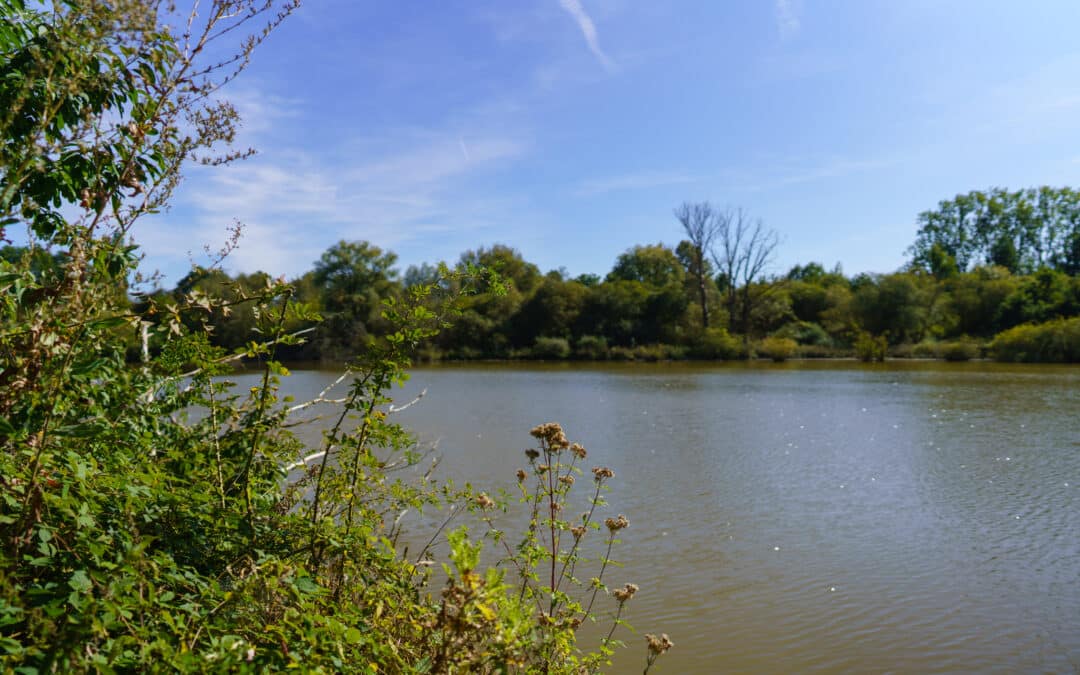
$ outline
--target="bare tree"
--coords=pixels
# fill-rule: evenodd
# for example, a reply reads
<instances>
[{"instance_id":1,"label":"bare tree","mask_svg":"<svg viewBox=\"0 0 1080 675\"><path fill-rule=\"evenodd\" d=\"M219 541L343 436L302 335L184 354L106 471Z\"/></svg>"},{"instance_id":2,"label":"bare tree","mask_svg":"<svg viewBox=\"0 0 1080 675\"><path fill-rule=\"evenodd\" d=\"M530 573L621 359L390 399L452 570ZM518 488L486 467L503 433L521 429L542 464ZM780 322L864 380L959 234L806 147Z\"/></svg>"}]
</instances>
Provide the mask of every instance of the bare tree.
<instances>
[{"instance_id":1,"label":"bare tree","mask_svg":"<svg viewBox=\"0 0 1080 675\"><path fill-rule=\"evenodd\" d=\"M762 280L763 275L772 261L779 242L776 232L765 227L762 219L753 219L742 209L723 212L717 221L716 244L711 251L714 263L726 279L725 297L729 315L729 329L734 333L736 326L736 317L740 316L740 327L749 340L751 314L755 302L769 293L769 289L755 289L754 285ZM741 298L741 313L737 314L736 309Z\"/></svg>"},{"instance_id":2,"label":"bare tree","mask_svg":"<svg viewBox=\"0 0 1080 675\"><path fill-rule=\"evenodd\" d=\"M723 220L728 217L728 214L715 209L708 201L695 203L685 202L674 210L674 214L682 226L691 245L691 274L696 278L702 315L703 328L707 329L709 325L709 316L707 300L707 284L706 279L708 275L706 256L711 251L713 242Z\"/></svg>"}]
</instances>

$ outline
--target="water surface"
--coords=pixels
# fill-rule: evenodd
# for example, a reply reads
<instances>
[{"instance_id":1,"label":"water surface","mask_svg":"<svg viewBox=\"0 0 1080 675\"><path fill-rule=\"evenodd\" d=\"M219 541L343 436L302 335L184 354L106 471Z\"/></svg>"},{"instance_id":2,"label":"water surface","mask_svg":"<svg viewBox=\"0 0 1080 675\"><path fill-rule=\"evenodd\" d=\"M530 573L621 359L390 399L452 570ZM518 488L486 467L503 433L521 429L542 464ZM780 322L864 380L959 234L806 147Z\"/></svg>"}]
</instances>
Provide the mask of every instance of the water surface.
<instances>
[{"instance_id":1,"label":"water surface","mask_svg":"<svg viewBox=\"0 0 1080 675\"><path fill-rule=\"evenodd\" d=\"M420 368L397 398L402 402L424 388L428 395L401 418L426 439L438 440L443 474L488 489L511 488L533 425L556 420L589 450L588 465L610 465L616 473L606 515L625 513L632 523L616 556L626 564L605 579L614 585L633 580L642 587L626 616L640 634L617 632L631 646L617 657L613 672L642 672L645 632L668 632L677 645L657 664L659 672L787 673L792 672L1079 672L1080 661L1080 368L896 362L877 366L838 362L774 365L624 364L597 366L468 365ZM312 395L336 375L331 370L297 370L286 386L299 397Z\"/></svg>"}]
</instances>

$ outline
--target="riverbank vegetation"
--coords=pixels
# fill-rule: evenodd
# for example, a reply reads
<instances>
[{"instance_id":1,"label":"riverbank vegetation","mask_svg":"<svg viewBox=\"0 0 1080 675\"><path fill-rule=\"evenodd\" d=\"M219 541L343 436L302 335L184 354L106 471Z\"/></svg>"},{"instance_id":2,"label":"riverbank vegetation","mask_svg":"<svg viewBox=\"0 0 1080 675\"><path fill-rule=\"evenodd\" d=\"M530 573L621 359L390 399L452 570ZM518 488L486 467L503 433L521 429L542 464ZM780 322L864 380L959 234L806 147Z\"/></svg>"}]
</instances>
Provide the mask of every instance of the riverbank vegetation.
<instances>
[{"instance_id":1,"label":"riverbank vegetation","mask_svg":"<svg viewBox=\"0 0 1080 675\"><path fill-rule=\"evenodd\" d=\"M229 147L238 118L214 93L238 74L256 47L298 6L291 0L212 0L178 17L167 3L59 1L50 11L23 0L0 0L0 238L18 229L29 245L4 249L0 277L0 671L19 672L595 672L603 668L624 633L623 610L639 588L623 579L609 587L617 543L630 520L609 510L603 498L615 474L605 466L586 470L586 451L551 422L534 428L517 477L518 494L496 496L439 482L418 465L428 451L394 420L393 387L403 381L417 346L438 336L462 304L513 302L518 291L477 265L428 270L406 288L397 283L387 255L362 244L337 246L296 286L258 274L232 280L217 272L196 272L171 293L138 294L138 253L128 239L141 217L165 207L186 163L222 164L249 154ZM312 401L298 402L277 395L283 355L311 348L348 358L344 375ZM427 545L406 553L402 521L422 511L435 522ZM292 430L319 407L330 419L317 447L305 447ZM259 364L259 384L240 392L228 382L232 362L242 359ZM664 634L637 642L646 669L673 644ZM600 637L579 643L579 627L595 623ZM587 510L581 518L562 515L583 502ZM356 260L366 261L368 276L356 276ZM481 561L484 540L495 559ZM312 297L328 317L321 325ZM520 518L504 513L520 503Z\"/></svg>"},{"instance_id":2,"label":"riverbank vegetation","mask_svg":"<svg viewBox=\"0 0 1080 675\"><path fill-rule=\"evenodd\" d=\"M1080 194L1066 188L993 192L960 196L919 217L921 225L908 267L892 273L846 275L814 261L768 277L762 268L778 243L742 212L718 210L704 203L677 208L678 222L711 217L719 232L705 238L699 232L671 247L663 244L636 245L619 256L605 277L588 274L572 277L563 270L543 271L512 248L498 244L464 252L456 263L440 265L461 271L482 267L497 270L506 283L505 293L482 287L465 299L454 324L422 349L422 359L547 359L628 360L857 357L872 361L886 356L964 360L984 357L1005 360L1076 361L1076 332L1059 327L1080 313L1080 278L1076 269L1080 244ZM325 319L306 344L283 348L287 359L339 361L390 329L382 315L383 302L405 297L410 289L437 281L439 265L412 266L400 272L395 254L364 241L342 241L329 248L306 274L291 282L297 300L317 309ZM134 298L131 310L144 313L148 307L180 305L202 295L226 298L242 306L180 317L190 329L200 322L215 326L210 342L229 351L243 347L257 321L243 301L271 281L265 272L233 276L216 269L193 271L170 290L158 290ZM1018 335L1052 334L1052 347L1013 349ZM33 264L60 268L60 258L47 258ZM982 212L956 206L981 203ZM137 355L142 346L133 339L130 354ZM8 247L6 257L23 254Z\"/></svg>"}]
</instances>

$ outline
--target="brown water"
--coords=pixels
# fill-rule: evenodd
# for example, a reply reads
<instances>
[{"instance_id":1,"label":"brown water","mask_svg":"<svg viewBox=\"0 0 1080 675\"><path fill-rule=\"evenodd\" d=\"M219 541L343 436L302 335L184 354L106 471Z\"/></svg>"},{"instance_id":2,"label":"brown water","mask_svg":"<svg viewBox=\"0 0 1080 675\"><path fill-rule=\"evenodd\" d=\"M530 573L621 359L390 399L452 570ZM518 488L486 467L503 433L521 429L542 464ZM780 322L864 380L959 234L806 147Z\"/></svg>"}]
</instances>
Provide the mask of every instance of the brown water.
<instances>
[{"instance_id":1,"label":"brown water","mask_svg":"<svg viewBox=\"0 0 1080 675\"><path fill-rule=\"evenodd\" d=\"M588 465L608 465L616 470L607 516L625 512L631 520L610 583L636 582L643 588L630 603L627 617L639 633L667 631L676 644L652 672L692 673L893 672L1080 672L1080 368L999 366L995 364L890 363L878 367L836 362L799 364L547 366L493 365L418 369L399 401L426 387L428 396L401 417L425 438L439 440L443 474L485 488L512 487L532 425L554 419L589 450ZM612 672L642 672L644 639L620 628L630 648L619 654ZM333 371L297 371L285 387L299 397L313 394L334 377Z\"/></svg>"}]
</instances>

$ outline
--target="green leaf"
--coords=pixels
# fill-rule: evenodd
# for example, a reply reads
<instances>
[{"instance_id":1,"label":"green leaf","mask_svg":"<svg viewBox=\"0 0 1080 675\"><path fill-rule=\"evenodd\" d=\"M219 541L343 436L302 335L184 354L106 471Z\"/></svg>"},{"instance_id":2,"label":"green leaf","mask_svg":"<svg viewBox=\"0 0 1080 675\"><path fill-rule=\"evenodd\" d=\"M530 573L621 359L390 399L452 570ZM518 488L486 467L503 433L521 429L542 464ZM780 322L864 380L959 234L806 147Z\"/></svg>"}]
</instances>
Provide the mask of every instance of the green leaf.
<instances>
[{"instance_id":1,"label":"green leaf","mask_svg":"<svg viewBox=\"0 0 1080 675\"><path fill-rule=\"evenodd\" d=\"M81 593L87 593L92 587L92 583L84 570L78 570L74 572L69 580L68 585L74 590Z\"/></svg>"},{"instance_id":2,"label":"green leaf","mask_svg":"<svg viewBox=\"0 0 1080 675\"><path fill-rule=\"evenodd\" d=\"M344 639L351 644L359 644L363 639L363 633L358 629L354 627L349 627L344 634Z\"/></svg>"}]
</instances>

